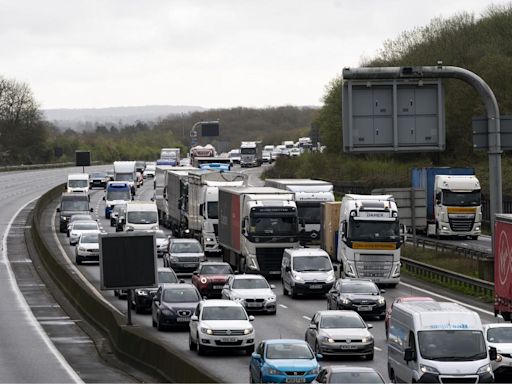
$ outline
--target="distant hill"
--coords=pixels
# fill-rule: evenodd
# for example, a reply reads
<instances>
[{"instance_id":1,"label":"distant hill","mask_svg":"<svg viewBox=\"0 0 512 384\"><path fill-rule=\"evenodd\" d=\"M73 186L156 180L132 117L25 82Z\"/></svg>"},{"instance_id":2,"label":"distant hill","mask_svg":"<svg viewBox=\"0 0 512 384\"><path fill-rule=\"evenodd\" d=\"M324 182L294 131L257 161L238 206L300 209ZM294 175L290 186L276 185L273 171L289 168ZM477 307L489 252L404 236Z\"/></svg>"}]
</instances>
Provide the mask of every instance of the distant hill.
<instances>
[{"instance_id":1,"label":"distant hill","mask_svg":"<svg viewBox=\"0 0 512 384\"><path fill-rule=\"evenodd\" d=\"M70 128L77 131L81 131L91 129L95 129L95 123L118 126L128 124L132 124L138 121L154 121L173 115L187 114L193 112L205 111L208 109L198 106L182 106L160 105L154 105L150 106L117 107L101 108L69 109L42 109L45 119L55 124L58 128L65 129Z\"/></svg>"}]
</instances>

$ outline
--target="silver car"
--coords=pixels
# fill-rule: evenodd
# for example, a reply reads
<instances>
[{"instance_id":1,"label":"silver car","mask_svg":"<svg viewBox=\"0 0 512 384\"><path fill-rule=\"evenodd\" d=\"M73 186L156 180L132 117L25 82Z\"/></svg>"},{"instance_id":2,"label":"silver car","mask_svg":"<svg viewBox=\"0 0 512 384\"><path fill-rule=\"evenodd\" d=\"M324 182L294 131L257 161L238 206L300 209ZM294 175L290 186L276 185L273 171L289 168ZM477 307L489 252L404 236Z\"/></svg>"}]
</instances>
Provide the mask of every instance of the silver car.
<instances>
[{"instance_id":1,"label":"silver car","mask_svg":"<svg viewBox=\"0 0 512 384\"><path fill-rule=\"evenodd\" d=\"M75 249L75 256L76 264L79 265L84 261L99 261L99 237L98 233L83 233L80 238Z\"/></svg>"},{"instance_id":2,"label":"silver car","mask_svg":"<svg viewBox=\"0 0 512 384\"><path fill-rule=\"evenodd\" d=\"M374 354L374 337L369 331L373 325L366 324L357 312L348 310L327 310L316 312L305 334L305 339L315 352L324 355L337 355L364 356L368 360L373 360Z\"/></svg>"},{"instance_id":3,"label":"silver car","mask_svg":"<svg viewBox=\"0 0 512 384\"><path fill-rule=\"evenodd\" d=\"M157 256L162 258L164 254L167 250L169 245L169 240L170 236L166 235L162 230L156 230L155 232L156 244Z\"/></svg>"},{"instance_id":4,"label":"silver car","mask_svg":"<svg viewBox=\"0 0 512 384\"><path fill-rule=\"evenodd\" d=\"M206 261L205 255L199 242L195 239L180 239L175 238L170 239L167 251L163 257L163 263L165 267L170 267L176 272L192 272L196 270L200 263Z\"/></svg>"},{"instance_id":5,"label":"silver car","mask_svg":"<svg viewBox=\"0 0 512 384\"><path fill-rule=\"evenodd\" d=\"M70 228L69 237L69 241L70 245L75 245L79 240L80 236L84 233L100 233L100 229L98 223L95 221L88 220L86 221L78 221L74 222Z\"/></svg>"},{"instance_id":6,"label":"silver car","mask_svg":"<svg viewBox=\"0 0 512 384\"><path fill-rule=\"evenodd\" d=\"M249 274L250 275L232 275L230 276L221 293L223 299L233 300L243 305L248 312L264 312L272 314L276 314L277 304L276 294L272 291L273 285L269 285L266 279L262 276Z\"/></svg>"}]
</instances>

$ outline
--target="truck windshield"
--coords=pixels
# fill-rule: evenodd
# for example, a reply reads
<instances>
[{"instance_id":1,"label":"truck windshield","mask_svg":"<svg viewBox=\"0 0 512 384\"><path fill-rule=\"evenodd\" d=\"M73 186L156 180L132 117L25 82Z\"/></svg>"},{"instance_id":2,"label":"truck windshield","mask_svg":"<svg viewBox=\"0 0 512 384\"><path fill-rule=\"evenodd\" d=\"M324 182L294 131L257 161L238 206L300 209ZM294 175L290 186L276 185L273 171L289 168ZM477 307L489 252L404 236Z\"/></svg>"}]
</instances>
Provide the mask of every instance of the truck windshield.
<instances>
[{"instance_id":1,"label":"truck windshield","mask_svg":"<svg viewBox=\"0 0 512 384\"><path fill-rule=\"evenodd\" d=\"M469 192L455 192L447 190L443 190L443 197L442 201L444 205L451 206L481 206L481 197L480 190L477 190Z\"/></svg>"},{"instance_id":2,"label":"truck windshield","mask_svg":"<svg viewBox=\"0 0 512 384\"><path fill-rule=\"evenodd\" d=\"M134 180L134 176L133 173L116 173L115 177L116 181L132 181Z\"/></svg>"},{"instance_id":3,"label":"truck windshield","mask_svg":"<svg viewBox=\"0 0 512 384\"><path fill-rule=\"evenodd\" d=\"M134 211L132 212L128 212L127 217L127 221L128 223L137 224L154 224L158 222L158 216L157 212L149 211Z\"/></svg>"},{"instance_id":4,"label":"truck windshield","mask_svg":"<svg viewBox=\"0 0 512 384\"><path fill-rule=\"evenodd\" d=\"M63 200L61 203L61 210L64 211L89 211L89 204L87 200Z\"/></svg>"},{"instance_id":5,"label":"truck windshield","mask_svg":"<svg viewBox=\"0 0 512 384\"><path fill-rule=\"evenodd\" d=\"M298 215L301 220L306 224L319 224L321 221L320 215L321 213L320 206L320 202L313 202L315 203L309 202L308 203L302 202L297 202Z\"/></svg>"},{"instance_id":6,"label":"truck windshield","mask_svg":"<svg viewBox=\"0 0 512 384\"><path fill-rule=\"evenodd\" d=\"M207 205L207 214L209 219L218 219L218 202L208 202Z\"/></svg>"},{"instance_id":7,"label":"truck windshield","mask_svg":"<svg viewBox=\"0 0 512 384\"><path fill-rule=\"evenodd\" d=\"M396 221L369 221L355 220L351 217L348 233L349 240L354 241L391 241L395 242L400 239L399 228L399 223Z\"/></svg>"},{"instance_id":8,"label":"truck windshield","mask_svg":"<svg viewBox=\"0 0 512 384\"><path fill-rule=\"evenodd\" d=\"M84 188L88 186L88 180L79 180L75 179L75 180L72 179L68 181L68 186L72 188Z\"/></svg>"},{"instance_id":9,"label":"truck windshield","mask_svg":"<svg viewBox=\"0 0 512 384\"><path fill-rule=\"evenodd\" d=\"M487 356L487 350L485 341L481 331L473 330L436 330L434 331L422 331L418 332L419 350L423 359L443 361L471 361L485 359Z\"/></svg>"},{"instance_id":10,"label":"truck windshield","mask_svg":"<svg viewBox=\"0 0 512 384\"><path fill-rule=\"evenodd\" d=\"M256 154L256 149L254 148L242 148L241 150L241 154L247 155Z\"/></svg>"},{"instance_id":11,"label":"truck windshield","mask_svg":"<svg viewBox=\"0 0 512 384\"><path fill-rule=\"evenodd\" d=\"M106 196L106 200L111 201L118 200L122 200L127 201L131 200L131 194L129 190L107 190Z\"/></svg>"},{"instance_id":12,"label":"truck windshield","mask_svg":"<svg viewBox=\"0 0 512 384\"><path fill-rule=\"evenodd\" d=\"M264 216L260 217L256 214L251 216L249 231L250 234L264 236L266 235L271 236L279 235L286 236L295 236L297 233L297 220L295 216L276 217L268 216Z\"/></svg>"},{"instance_id":13,"label":"truck windshield","mask_svg":"<svg viewBox=\"0 0 512 384\"><path fill-rule=\"evenodd\" d=\"M328 271L332 270L332 266L327 257L323 256L298 256L293 258L293 270L298 272L319 271Z\"/></svg>"}]
</instances>

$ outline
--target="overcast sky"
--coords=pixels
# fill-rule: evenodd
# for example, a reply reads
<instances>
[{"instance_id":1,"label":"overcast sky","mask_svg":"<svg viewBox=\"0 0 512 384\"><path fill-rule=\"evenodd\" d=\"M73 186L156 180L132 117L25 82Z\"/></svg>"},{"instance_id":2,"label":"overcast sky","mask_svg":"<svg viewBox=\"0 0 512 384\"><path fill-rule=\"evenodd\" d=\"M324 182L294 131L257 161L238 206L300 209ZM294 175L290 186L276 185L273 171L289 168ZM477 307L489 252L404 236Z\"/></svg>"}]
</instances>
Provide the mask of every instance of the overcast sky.
<instances>
[{"instance_id":1,"label":"overcast sky","mask_svg":"<svg viewBox=\"0 0 512 384\"><path fill-rule=\"evenodd\" d=\"M326 86L346 66L357 66L363 57L374 57L385 40L396 37L400 32L428 24L432 18L441 16L447 18L465 10L478 16L491 4L506 4L510 1L466 0L307 0L14 0L0 0L0 75L28 83L43 108L72 108L151 105L197 105L210 108L239 106L256 107L286 105L320 105Z\"/></svg>"}]
</instances>

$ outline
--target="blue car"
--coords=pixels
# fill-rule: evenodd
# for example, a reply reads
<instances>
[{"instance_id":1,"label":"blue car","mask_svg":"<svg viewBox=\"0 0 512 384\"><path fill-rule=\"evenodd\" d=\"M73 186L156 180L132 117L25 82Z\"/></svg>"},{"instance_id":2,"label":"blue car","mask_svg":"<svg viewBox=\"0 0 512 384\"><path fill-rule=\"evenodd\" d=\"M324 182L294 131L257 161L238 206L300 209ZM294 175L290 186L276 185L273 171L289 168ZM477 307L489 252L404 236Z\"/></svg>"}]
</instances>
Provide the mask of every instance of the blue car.
<instances>
[{"instance_id":1,"label":"blue car","mask_svg":"<svg viewBox=\"0 0 512 384\"><path fill-rule=\"evenodd\" d=\"M320 366L317 360L322 357L320 354L315 355L308 344L304 340L286 339L274 339L260 342L255 352L252 354L250 364L250 383L258 382L287 383L293 382L298 383L309 383L314 380L320 370Z\"/></svg>"}]
</instances>

